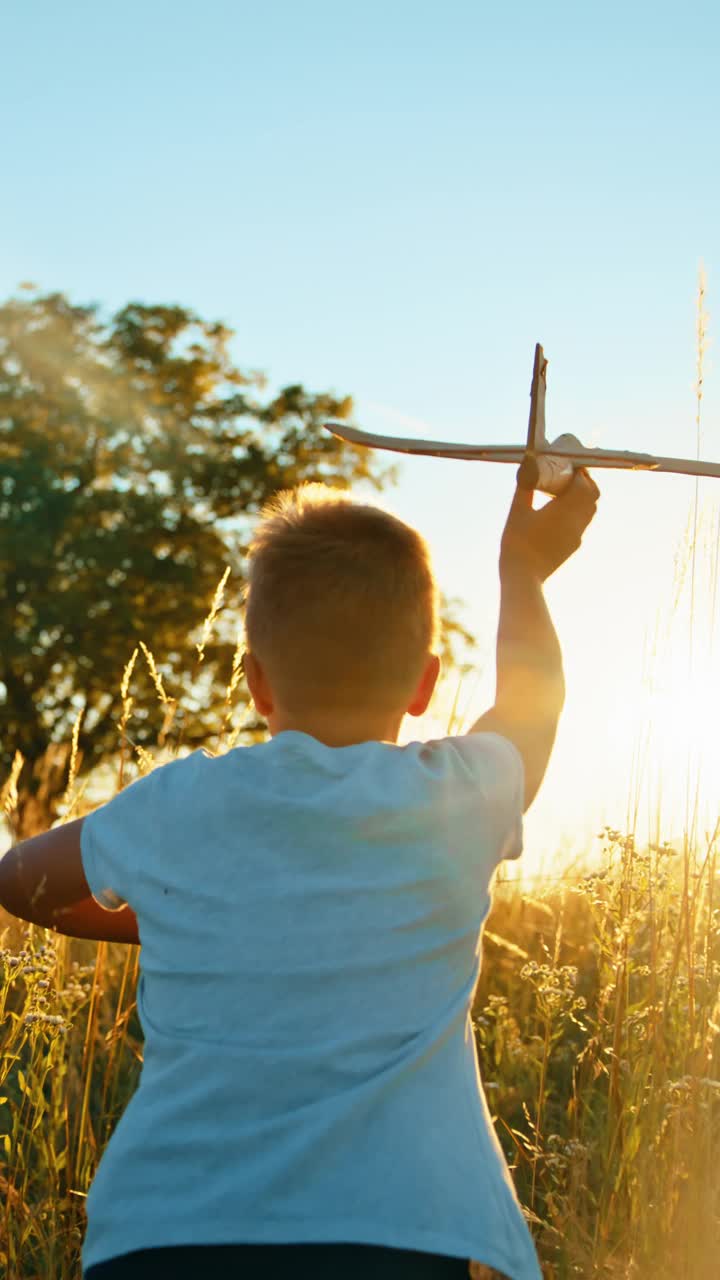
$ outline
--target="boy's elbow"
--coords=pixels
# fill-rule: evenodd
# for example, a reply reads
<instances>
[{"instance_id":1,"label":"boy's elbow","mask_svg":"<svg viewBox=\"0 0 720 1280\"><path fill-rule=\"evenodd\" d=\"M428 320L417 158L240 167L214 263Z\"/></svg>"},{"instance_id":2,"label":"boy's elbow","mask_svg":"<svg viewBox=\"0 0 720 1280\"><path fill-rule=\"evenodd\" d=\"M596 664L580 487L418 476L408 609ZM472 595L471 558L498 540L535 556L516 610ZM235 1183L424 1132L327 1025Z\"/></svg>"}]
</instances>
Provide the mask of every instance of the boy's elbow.
<instances>
[{"instance_id":1,"label":"boy's elbow","mask_svg":"<svg viewBox=\"0 0 720 1280\"><path fill-rule=\"evenodd\" d=\"M549 763L565 698L564 685L558 684L551 690L547 690L540 706L537 701L529 699L521 705L497 703L474 727L474 731L489 731L498 733L513 743L522 759L524 771L524 812L528 809L538 793Z\"/></svg>"},{"instance_id":2,"label":"boy's elbow","mask_svg":"<svg viewBox=\"0 0 720 1280\"><path fill-rule=\"evenodd\" d=\"M14 846L5 853L0 859L0 906L7 913L23 920L29 920L28 912L29 904L23 889L20 874L20 861L19 852L20 846Z\"/></svg>"},{"instance_id":3,"label":"boy's elbow","mask_svg":"<svg viewBox=\"0 0 720 1280\"><path fill-rule=\"evenodd\" d=\"M564 676L562 668L549 684L547 695L547 701L549 714L553 717L557 723L564 708L566 697L566 688Z\"/></svg>"},{"instance_id":4,"label":"boy's elbow","mask_svg":"<svg viewBox=\"0 0 720 1280\"><path fill-rule=\"evenodd\" d=\"M565 704L566 688L562 666L553 671L546 673L542 679L536 679L531 682L517 682L501 691L496 701L497 712L505 719L518 726L519 731L532 735L539 734L544 737L550 729L555 730Z\"/></svg>"},{"instance_id":5,"label":"boy's elbow","mask_svg":"<svg viewBox=\"0 0 720 1280\"><path fill-rule=\"evenodd\" d=\"M525 778L524 803L524 812L528 809L534 800L544 779L554 746L558 725L564 702L564 693L561 697L558 691L555 701L546 705L544 717L533 724L511 730L514 740L523 759Z\"/></svg>"}]
</instances>

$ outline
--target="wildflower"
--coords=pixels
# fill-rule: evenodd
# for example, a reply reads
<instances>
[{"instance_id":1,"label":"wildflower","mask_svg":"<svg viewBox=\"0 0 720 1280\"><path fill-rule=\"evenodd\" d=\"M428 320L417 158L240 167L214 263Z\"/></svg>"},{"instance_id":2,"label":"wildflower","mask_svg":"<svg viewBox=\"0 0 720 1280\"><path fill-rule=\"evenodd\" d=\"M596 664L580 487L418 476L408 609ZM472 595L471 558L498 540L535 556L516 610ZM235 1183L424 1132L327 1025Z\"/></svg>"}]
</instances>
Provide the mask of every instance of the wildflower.
<instances>
[{"instance_id":1,"label":"wildflower","mask_svg":"<svg viewBox=\"0 0 720 1280\"><path fill-rule=\"evenodd\" d=\"M55 1027L64 1033L70 1030L70 1024L66 1023L65 1019L59 1015L47 1014L42 1012L34 1011L25 1014L23 1020L24 1025L33 1025L38 1024Z\"/></svg>"}]
</instances>

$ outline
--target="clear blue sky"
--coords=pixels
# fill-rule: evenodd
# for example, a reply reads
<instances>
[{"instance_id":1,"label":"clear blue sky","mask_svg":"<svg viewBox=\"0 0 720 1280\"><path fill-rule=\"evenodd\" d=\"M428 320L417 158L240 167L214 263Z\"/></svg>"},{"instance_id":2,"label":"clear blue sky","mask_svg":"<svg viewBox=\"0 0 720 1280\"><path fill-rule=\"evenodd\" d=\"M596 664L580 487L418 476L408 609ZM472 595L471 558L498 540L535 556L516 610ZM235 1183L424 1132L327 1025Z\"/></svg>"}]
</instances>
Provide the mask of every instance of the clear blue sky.
<instances>
[{"instance_id":1,"label":"clear blue sky","mask_svg":"<svg viewBox=\"0 0 720 1280\"><path fill-rule=\"evenodd\" d=\"M589 443L694 453L694 293L699 260L707 267L710 316L720 294L719 9L716 3L490 4L466 0L267 3L128 1L121 6L25 0L0 13L0 112L4 123L0 191L0 292L5 297L24 279L114 308L131 298L179 302L235 328L237 361L266 372L274 385L295 381L354 395L360 425L396 431L401 415L446 438L515 439L525 434L533 344L540 339L550 359L549 431L573 430ZM586 561L569 567L557 594L559 614L580 651L577 617L597 608L600 653L612 643L607 610L626 610L667 559L663 531L687 508L690 482L619 476L604 483L603 527L591 531ZM435 547L442 584L469 600L468 620L492 643L495 546L513 480L506 469L418 462L406 465L392 504L421 527ZM719 397L708 361L704 452L720 458ZM590 683L590 671L579 672L577 694ZM643 616L632 624L641 645Z\"/></svg>"},{"instance_id":2,"label":"clear blue sky","mask_svg":"<svg viewBox=\"0 0 720 1280\"><path fill-rule=\"evenodd\" d=\"M631 422L655 412L686 405L692 346L692 291L699 257L711 274L720 257L719 64L720 9L714 4L497 4L392 0L357 3L138 3L112 7L78 0L67 5L29 0L2 9L0 99L3 122L1 284L5 293L24 277L114 306L130 297L179 300L237 327L239 358L278 379L329 385L462 431L490 421L510 434L526 418L527 370L535 340L542 339L564 381L553 395L570 412L591 395L592 420ZM599 389L595 361L601 352L607 385Z\"/></svg>"}]
</instances>

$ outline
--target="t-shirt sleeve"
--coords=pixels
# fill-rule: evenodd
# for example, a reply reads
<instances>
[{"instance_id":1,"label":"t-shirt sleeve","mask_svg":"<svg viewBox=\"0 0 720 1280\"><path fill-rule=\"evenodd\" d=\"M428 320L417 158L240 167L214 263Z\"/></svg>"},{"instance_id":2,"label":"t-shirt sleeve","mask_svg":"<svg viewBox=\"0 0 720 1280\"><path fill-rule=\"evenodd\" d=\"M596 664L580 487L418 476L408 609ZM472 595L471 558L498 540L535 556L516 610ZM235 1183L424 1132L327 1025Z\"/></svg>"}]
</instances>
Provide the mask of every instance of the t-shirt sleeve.
<instances>
[{"instance_id":1,"label":"t-shirt sleeve","mask_svg":"<svg viewBox=\"0 0 720 1280\"><path fill-rule=\"evenodd\" d=\"M457 815L458 839L470 846L482 847L482 862L492 869L504 859L518 859L523 850L524 766L519 751L510 740L496 733L474 733L448 738L429 746L441 749L444 760L445 794L449 815Z\"/></svg>"},{"instance_id":2,"label":"t-shirt sleeve","mask_svg":"<svg viewBox=\"0 0 720 1280\"><path fill-rule=\"evenodd\" d=\"M107 910L119 910L127 904L131 905L148 856L151 836L158 824L158 800L168 766L161 766L128 786L109 801L86 817L81 832L81 855L86 879L93 898Z\"/></svg>"}]
</instances>

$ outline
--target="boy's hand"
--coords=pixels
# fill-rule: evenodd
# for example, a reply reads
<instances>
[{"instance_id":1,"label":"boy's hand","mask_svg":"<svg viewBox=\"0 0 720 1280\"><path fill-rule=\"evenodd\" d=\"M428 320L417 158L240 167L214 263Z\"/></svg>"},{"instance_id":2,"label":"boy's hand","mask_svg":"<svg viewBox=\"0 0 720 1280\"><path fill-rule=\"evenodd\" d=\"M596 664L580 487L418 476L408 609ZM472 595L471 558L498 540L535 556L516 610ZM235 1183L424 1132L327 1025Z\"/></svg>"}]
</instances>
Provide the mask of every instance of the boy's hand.
<instances>
[{"instance_id":1,"label":"boy's hand","mask_svg":"<svg viewBox=\"0 0 720 1280\"><path fill-rule=\"evenodd\" d=\"M520 573L524 576L530 575L542 583L580 546L582 535L595 514L599 490L585 469L578 469L563 493L552 499L540 509L533 510L533 491L517 487L502 537L500 556L500 579Z\"/></svg>"}]
</instances>

